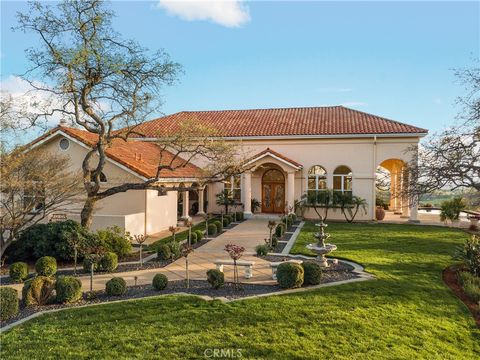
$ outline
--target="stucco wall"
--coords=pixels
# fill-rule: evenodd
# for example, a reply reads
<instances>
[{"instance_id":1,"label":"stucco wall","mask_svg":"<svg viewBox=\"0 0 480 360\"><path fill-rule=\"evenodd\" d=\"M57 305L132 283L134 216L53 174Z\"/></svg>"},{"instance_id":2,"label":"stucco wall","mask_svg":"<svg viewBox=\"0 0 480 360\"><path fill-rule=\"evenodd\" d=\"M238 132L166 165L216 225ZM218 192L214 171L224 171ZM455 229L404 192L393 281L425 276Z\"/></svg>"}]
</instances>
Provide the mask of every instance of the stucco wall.
<instances>
[{"instance_id":1,"label":"stucco wall","mask_svg":"<svg viewBox=\"0 0 480 360\"><path fill-rule=\"evenodd\" d=\"M154 190L147 190L147 233L152 234L169 228L169 226L176 225L177 221L177 199L178 193L174 191L167 192L167 194L162 196L158 196L158 192Z\"/></svg>"}]
</instances>

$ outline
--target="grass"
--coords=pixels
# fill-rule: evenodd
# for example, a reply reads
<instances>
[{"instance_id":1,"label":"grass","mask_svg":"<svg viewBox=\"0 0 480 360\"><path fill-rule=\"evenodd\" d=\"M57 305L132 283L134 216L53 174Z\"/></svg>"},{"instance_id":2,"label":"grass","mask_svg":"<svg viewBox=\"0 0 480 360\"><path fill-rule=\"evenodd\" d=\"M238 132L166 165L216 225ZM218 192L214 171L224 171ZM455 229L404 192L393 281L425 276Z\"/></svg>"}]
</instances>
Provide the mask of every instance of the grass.
<instances>
[{"instance_id":1,"label":"grass","mask_svg":"<svg viewBox=\"0 0 480 360\"><path fill-rule=\"evenodd\" d=\"M442 282L441 273L444 267L449 264L455 247L464 241L466 234L452 229L406 225L333 224L327 229L332 235L330 241L338 245L337 255L362 263L378 279L370 281L348 284L296 294L269 297L224 304L218 301L209 302L193 297L174 296L146 299L81 309L73 309L40 317L1 335L2 359L19 358L204 358L205 348L241 349L242 358L268 359L477 359L480 352L480 333L467 309ZM305 252L301 245L312 241L313 225L307 224L294 251Z\"/></svg>"}]
</instances>

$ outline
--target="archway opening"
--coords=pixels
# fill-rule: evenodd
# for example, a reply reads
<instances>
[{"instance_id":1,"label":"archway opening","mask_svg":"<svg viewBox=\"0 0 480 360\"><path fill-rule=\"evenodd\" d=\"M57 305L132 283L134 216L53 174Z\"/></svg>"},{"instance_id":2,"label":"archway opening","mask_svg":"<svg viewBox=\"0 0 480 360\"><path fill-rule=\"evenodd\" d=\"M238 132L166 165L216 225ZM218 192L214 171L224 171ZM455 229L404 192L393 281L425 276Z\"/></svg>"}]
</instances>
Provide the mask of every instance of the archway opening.
<instances>
[{"instance_id":1,"label":"archway opening","mask_svg":"<svg viewBox=\"0 0 480 360\"><path fill-rule=\"evenodd\" d=\"M403 160L397 159L388 159L381 162L376 171L376 206L392 212L397 215L408 216L409 208L408 199L406 190L408 186L408 170L407 165Z\"/></svg>"}]
</instances>

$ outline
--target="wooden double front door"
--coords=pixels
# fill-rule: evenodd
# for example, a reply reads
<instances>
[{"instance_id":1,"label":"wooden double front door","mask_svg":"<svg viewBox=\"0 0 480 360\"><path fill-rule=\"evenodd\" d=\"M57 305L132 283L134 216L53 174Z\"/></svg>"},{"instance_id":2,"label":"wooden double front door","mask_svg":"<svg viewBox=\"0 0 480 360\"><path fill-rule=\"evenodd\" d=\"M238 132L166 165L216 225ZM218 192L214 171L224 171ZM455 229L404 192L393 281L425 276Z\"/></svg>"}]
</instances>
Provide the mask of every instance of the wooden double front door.
<instances>
[{"instance_id":1,"label":"wooden double front door","mask_svg":"<svg viewBox=\"0 0 480 360\"><path fill-rule=\"evenodd\" d=\"M285 180L282 172L276 169L272 169L266 171L262 178L262 212L267 213L283 213L285 209Z\"/></svg>"}]
</instances>

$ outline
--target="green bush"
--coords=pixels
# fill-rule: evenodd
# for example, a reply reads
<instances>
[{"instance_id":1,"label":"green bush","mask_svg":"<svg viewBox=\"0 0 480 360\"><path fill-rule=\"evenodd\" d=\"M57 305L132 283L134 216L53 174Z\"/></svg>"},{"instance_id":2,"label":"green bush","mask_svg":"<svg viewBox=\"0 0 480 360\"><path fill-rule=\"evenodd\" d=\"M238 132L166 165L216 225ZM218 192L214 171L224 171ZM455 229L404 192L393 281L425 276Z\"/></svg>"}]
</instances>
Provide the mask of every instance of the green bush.
<instances>
[{"instance_id":1,"label":"green bush","mask_svg":"<svg viewBox=\"0 0 480 360\"><path fill-rule=\"evenodd\" d=\"M113 226L102 230L98 230L96 234L100 242L100 244L105 250L109 252L113 252L117 254L118 258L123 258L130 254L132 250L131 238L129 233L124 231L123 229L117 226Z\"/></svg>"},{"instance_id":2,"label":"green bush","mask_svg":"<svg viewBox=\"0 0 480 360\"><path fill-rule=\"evenodd\" d=\"M267 245L260 244L255 247L256 254L259 256L265 256L267 255L269 250Z\"/></svg>"},{"instance_id":3,"label":"green bush","mask_svg":"<svg viewBox=\"0 0 480 360\"><path fill-rule=\"evenodd\" d=\"M28 276L28 267L26 263L22 262L16 262L12 264L11 264L9 268L9 275L11 280L15 282L21 282L27 278Z\"/></svg>"},{"instance_id":4,"label":"green bush","mask_svg":"<svg viewBox=\"0 0 480 360\"><path fill-rule=\"evenodd\" d=\"M217 234L218 230L216 224L212 223L211 222L208 226L208 236L211 237L215 236Z\"/></svg>"},{"instance_id":5,"label":"green bush","mask_svg":"<svg viewBox=\"0 0 480 360\"><path fill-rule=\"evenodd\" d=\"M298 264L289 262L283 262L278 266L276 276L277 274L277 280L280 287L285 289L292 288L296 288L301 287L304 281L304 271L302 266Z\"/></svg>"},{"instance_id":6,"label":"green bush","mask_svg":"<svg viewBox=\"0 0 480 360\"><path fill-rule=\"evenodd\" d=\"M449 220L454 221L459 219L460 212L465 209L466 205L462 198L463 197L456 197L452 199L442 202L441 205L440 219L443 221Z\"/></svg>"},{"instance_id":7,"label":"green bush","mask_svg":"<svg viewBox=\"0 0 480 360\"><path fill-rule=\"evenodd\" d=\"M105 291L108 296L120 296L126 293L126 283L124 279L120 277L114 277L107 282Z\"/></svg>"},{"instance_id":8,"label":"green bush","mask_svg":"<svg viewBox=\"0 0 480 360\"><path fill-rule=\"evenodd\" d=\"M212 287L212 288L217 289L223 286L225 281L224 280L224 273L216 269L211 269L207 271L207 280Z\"/></svg>"},{"instance_id":9,"label":"green bush","mask_svg":"<svg viewBox=\"0 0 480 360\"><path fill-rule=\"evenodd\" d=\"M35 264L35 269L38 275L43 276L52 276L56 274L57 270L57 263L55 258L48 256L44 256L37 260Z\"/></svg>"},{"instance_id":10,"label":"green bush","mask_svg":"<svg viewBox=\"0 0 480 360\"><path fill-rule=\"evenodd\" d=\"M161 260L169 260L171 257L171 253L170 246L167 244L163 244L158 247L157 256L157 258Z\"/></svg>"},{"instance_id":11,"label":"green bush","mask_svg":"<svg viewBox=\"0 0 480 360\"><path fill-rule=\"evenodd\" d=\"M307 285L315 285L320 284L322 275L322 271L320 266L316 262L310 261L306 261L308 262L303 262L302 265L304 272L304 284Z\"/></svg>"},{"instance_id":12,"label":"green bush","mask_svg":"<svg viewBox=\"0 0 480 360\"><path fill-rule=\"evenodd\" d=\"M25 306L44 305L48 303L52 297L53 291L55 287L55 280L50 277L46 276L38 276L34 278L25 282L22 291L23 298Z\"/></svg>"},{"instance_id":13,"label":"green bush","mask_svg":"<svg viewBox=\"0 0 480 360\"><path fill-rule=\"evenodd\" d=\"M224 217L223 220L223 227L227 227L230 223L230 220L226 217Z\"/></svg>"},{"instance_id":14,"label":"green bush","mask_svg":"<svg viewBox=\"0 0 480 360\"><path fill-rule=\"evenodd\" d=\"M15 289L8 287L0 287L0 320L5 321L17 315L19 311L19 304L18 293Z\"/></svg>"},{"instance_id":15,"label":"green bush","mask_svg":"<svg viewBox=\"0 0 480 360\"><path fill-rule=\"evenodd\" d=\"M190 238L190 244L192 245L196 243L197 241L197 236L196 232L192 231Z\"/></svg>"},{"instance_id":16,"label":"green bush","mask_svg":"<svg viewBox=\"0 0 480 360\"><path fill-rule=\"evenodd\" d=\"M83 268L84 272L89 273L91 272L91 268L92 262L94 266L93 268L94 272L96 272L100 270L100 262L95 255L91 254L86 256L85 257L83 261Z\"/></svg>"},{"instance_id":17,"label":"green bush","mask_svg":"<svg viewBox=\"0 0 480 360\"><path fill-rule=\"evenodd\" d=\"M244 219L244 215L243 212L236 212L236 217L237 221L242 221Z\"/></svg>"},{"instance_id":18,"label":"green bush","mask_svg":"<svg viewBox=\"0 0 480 360\"><path fill-rule=\"evenodd\" d=\"M163 274L159 273L154 276L152 283L153 288L158 291L160 291L166 288L168 283L168 277Z\"/></svg>"},{"instance_id":19,"label":"green bush","mask_svg":"<svg viewBox=\"0 0 480 360\"><path fill-rule=\"evenodd\" d=\"M170 250L172 255L174 259L178 259L181 255L181 247L179 241L171 241L169 244Z\"/></svg>"},{"instance_id":20,"label":"green bush","mask_svg":"<svg viewBox=\"0 0 480 360\"><path fill-rule=\"evenodd\" d=\"M106 252L102 257L100 261L100 266L101 270L108 272L111 272L115 270L118 266L118 257L116 253L112 252Z\"/></svg>"},{"instance_id":21,"label":"green bush","mask_svg":"<svg viewBox=\"0 0 480 360\"><path fill-rule=\"evenodd\" d=\"M272 246L274 250L278 244L278 240L279 241L277 236L274 233L272 236Z\"/></svg>"},{"instance_id":22,"label":"green bush","mask_svg":"<svg viewBox=\"0 0 480 360\"><path fill-rule=\"evenodd\" d=\"M480 278L480 237L474 235L467 239L463 246L457 248L456 255L455 254L456 259L461 260L466 267L468 268L470 272Z\"/></svg>"},{"instance_id":23,"label":"green bush","mask_svg":"<svg viewBox=\"0 0 480 360\"><path fill-rule=\"evenodd\" d=\"M53 222L42 224L36 224L29 227L21 232L17 240L8 247L6 254L10 259L20 260L33 259L39 258L45 256L51 256L64 261L68 261L73 259L74 253L73 248L69 241L72 237L76 237L87 246L92 239L88 232L78 223L72 220L68 220L61 222Z\"/></svg>"},{"instance_id":24,"label":"green bush","mask_svg":"<svg viewBox=\"0 0 480 360\"><path fill-rule=\"evenodd\" d=\"M276 234L277 238L281 238L283 235L285 230L284 229L285 225L283 224L278 224L275 229L275 236Z\"/></svg>"},{"instance_id":25,"label":"green bush","mask_svg":"<svg viewBox=\"0 0 480 360\"><path fill-rule=\"evenodd\" d=\"M228 219L229 224L233 222L234 220L234 218L232 214L226 214L228 215L224 215L224 218Z\"/></svg>"},{"instance_id":26,"label":"green bush","mask_svg":"<svg viewBox=\"0 0 480 360\"><path fill-rule=\"evenodd\" d=\"M201 241L204 237L204 234L202 230L196 230L195 232L197 236L197 242Z\"/></svg>"},{"instance_id":27,"label":"green bush","mask_svg":"<svg viewBox=\"0 0 480 360\"><path fill-rule=\"evenodd\" d=\"M56 296L57 302L64 303L71 303L80 300L82 296L82 292L81 288L82 284L78 278L71 276L61 276L57 278L55 287L56 291Z\"/></svg>"},{"instance_id":28,"label":"green bush","mask_svg":"<svg viewBox=\"0 0 480 360\"><path fill-rule=\"evenodd\" d=\"M216 226L217 230L217 233L221 233L223 230L223 226L221 222L219 220L215 220L214 222L213 220L213 224Z\"/></svg>"}]
</instances>

